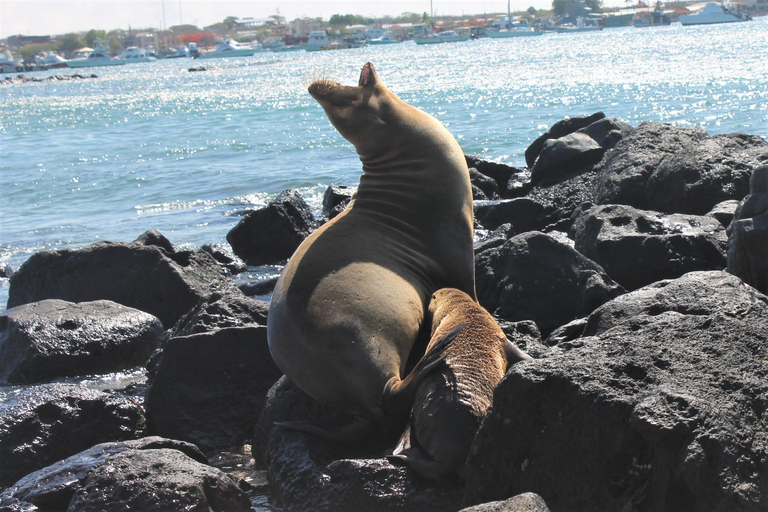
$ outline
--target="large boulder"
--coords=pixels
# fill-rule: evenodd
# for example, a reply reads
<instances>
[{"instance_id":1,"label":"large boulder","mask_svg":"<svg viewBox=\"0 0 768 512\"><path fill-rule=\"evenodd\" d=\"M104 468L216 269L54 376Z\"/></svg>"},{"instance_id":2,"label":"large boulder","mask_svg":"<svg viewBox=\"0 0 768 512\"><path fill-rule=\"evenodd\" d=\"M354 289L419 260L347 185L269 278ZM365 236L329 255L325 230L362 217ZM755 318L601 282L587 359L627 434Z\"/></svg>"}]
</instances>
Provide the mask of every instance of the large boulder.
<instances>
[{"instance_id":1,"label":"large boulder","mask_svg":"<svg viewBox=\"0 0 768 512\"><path fill-rule=\"evenodd\" d=\"M153 381L148 391L145 403L148 430L154 434L192 442L205 451L230 448L242 443L250 437L261 410L266 393L282 374L272 360L267 344L266 327L261 326L232 327L170 339L165 346L156 367Z\"/></svg>"},{"instance_id":2,"label":"large boulder","mask_svg":"<svg viewBox=\"0 0 768 512\"><path fill-rule=\"evenodd\" d=\"M748 193L748 182L752 171L768 160L768 143L760 137L741 134L718 135L711 137L698 127L685 128L667 124L646 122L637 127L635 131L621 140L604 158L595 195L598 204L621 204L668 213L687 213L703 215L720 202L731 199L740 200Z\"/></svg>"},{"instance_id":3,"label":"large boulder","mask_svg":"<svg viewBox=\"0 0 768 512\"><path fill-rule=\"evenodd\" d=\"M526 165L531 169L534 165L536 160L539 156L545 144L548 140L560 138L566 136L595 122L605 118L604 112L598 112L588 116L568 117L553 124L549 130L540 136L526 149L525 154Z\"/></svg>"},{"instance_id":4,"label":"large boulder","mask_svg":"<svg viewBox=\"0 0 768 512\"><path fill-rule=\"evenodd\" d=\"M504 224L510 224L511 231L515 234L537 230L543 230L551 221L552 210L530 198L523 197L496 201L473 201L475 219L484 229L494 230Z\"/></svg>"},{"instance_id":5,"label":"large boulder","mask_svg":"<svg viewBox=\"0 0 768 512\"><path fill-rule=\"evenodd\" d=\"M0 484L10 483L25 475L90 447L97 443L132 439L138 436L144 423L143 412L138 404L131 400L109 393L86 389L79 386L58 384L50 384L23 389L5 397L7 404L0 409Z\"/></svg>"},{"instance_id":6,"label":"large boulder","mask_svg":"<svg viewBox=\"0 0 768 512\"><path fill-rule=\"evenodd\" d=\"M474 169L481 174L494 180L497 187L490 187L497 192L501 198L510 198L519 197L525 194L530 188L530 173L527 168L518 168L501 163L490 161L478 156L470 155L464 155L469 169Z\"/></svg>"},{"instance_id":7,"label":"large boulder","mask_svg":"<svg viewBox=\"0 0 768 512\"><path fill-rule=\"evenodd\" d=\"M602 304L621 294L625 291L609 277L601 267L578 252L565 242L540 232L528 232L511 238L500 245L490 247L477 253L475 257L477 294L480 304L498 318L510 321L534 320L544 337L556 328L576 318L585 316Z\"/></svg>"},{"instance_id":8,"label":"large boulder","mask_svg":"<svg viewBox=\"0 0 768 512\"><path fill-rule=\"evenodd\" d=\"M727 260L727 267L728 271L738 276L762 292L768 294L768 166L764 166L754 171L750 181L750 194L740 203L728 228L729 240Z\"/></svg>"},{"instance_id":9,"label":"large boulder","mask_svg":"<svg viewBox=\"0 0 768 512\"><path fill-rule=\"evenodd\" d=\"M177 251L172 253L156 245L149 245L139 242L99 242L89 246L36 252L11 276L8 304L8 308L48 299L59 299L72 302L84 302L105 299L146 312L158 317L166 328L171 326L183 315L196 305L199 299L215 291L225 290L234 287L227 274L211 256L204 252Z\"/></svg>"},{"instance_id":10,"label":"large boulder","mask_svg":"<svg viewBox=\"0 0 768 512\"><path fill-rule=\"evenodd\" d=\"M244 216L236 226L230 230L226 237L236 255L250 265L276 264L288 259L315 227L315 222L310 208L297 192L291 189L283 192L265 207L251 212Z\"/></svg>"},{"instance_id":11,"label":"large boulder","mask_svg":"<svg viewBox=\"0 0 768 512\"><path fill-rule=\"evenodd\" d=\"M109 301L100 301L72 303L56 299L51 299L19 306L0 315L0 380L15 383L27 383L45 381L60 377L112 372L142 365L157 346L164 329L161 322L150 314Z\"/></svg>"},{"instance_id":12,"label":"large boulder","mask_svg":"<svg viewBox=\"0 0 768 512\"><path fill-rule=\"evenodd\" d=\"M609 301L590 315L580 331L558 345L550 357L515 364L495 391L493 406L477 434L467 466L466 501L470 504L502 499L528 490L540 494L552 511L762 511L768 504L768 298L725 271L692 272L678 279L659 282Z\"/></svg>"},{"instance_id":13,"label":"large boulder","mask_svg":"<svg viewBox=\"0 0 768 512\"><path fill-rule=\"evenodd\" d=\"M200 300L196 306L185 315L170 329L165 334L166 339L212 331L218 329L232 327L242 327L260 325L266 325L266 321L269 307L267 302L249 297L237 288L222 293L216 292Z\"/></svg>"},{"instance_id":14,"label":"large boulder","mask_svg":"<svg viewBox=\"0 0 768 512\"><path fill-rule=\"evenodd\" d=\"M164 510L171 511L202 510L219 511L250 510L250 501L233 478L208 465L205 456L193 445L179 441L153 437L124 442L100 444L22 478L0 496L3 503L14 501L29 510L75 510Z\"/></svg>"},{"instance_id":15,"label":"large boulder","mask_svg":"<svg viewBox=\"0 0 768 512\"><path fill-rule=\"evenodd\" d=\"M699 270L722 270L726 264L727 235L722 224L715 217L684 214L663 214L622 205L601 205L576 211L570 233L577 250L601 266L612 279L630 291L659 280L679 277L688 272Z\"/></svg>"},{"instance_id":16,"label":"large boulder","mask_svg":"<svg viewBox=\"0 0 768 512\"><path fill-rule=\"evenodd\" d=\"M462 509L460 512L550 512L543 499L536 494L528 492L513 497L503 501L496 501L473 506Z\"/></svg>"}]
</instances>

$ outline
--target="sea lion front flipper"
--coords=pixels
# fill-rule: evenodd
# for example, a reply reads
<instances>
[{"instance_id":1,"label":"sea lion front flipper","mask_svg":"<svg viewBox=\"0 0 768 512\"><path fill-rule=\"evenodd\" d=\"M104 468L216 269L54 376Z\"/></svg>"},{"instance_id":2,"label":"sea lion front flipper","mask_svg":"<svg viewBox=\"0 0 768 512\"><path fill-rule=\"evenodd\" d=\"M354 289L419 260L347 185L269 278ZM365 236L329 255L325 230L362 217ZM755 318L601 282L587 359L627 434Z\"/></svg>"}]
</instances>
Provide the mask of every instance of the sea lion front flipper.
<instances>
[{"instance_id":1,"label":"sea lion front flipper","mask_svg":"<svg viewBox=\"0 0 768 512\"><path fill-rule=\"evenodd\" d=\"M532 357L522 350L515 344L508 339L506 339L504 348L508 366L510 366L518 362L532 359Z\"/></svg>"},{"instance_id":2,"label":"sea lion front flipper","mask_svg":"<svg viewBox=\"0 0 768 512\"><path fill-rule=\"evenodd\" d=\"M363 441L370 437L377 429L376 424L370 419L362 417L355 417L353 421L348 424L339 427L335 426L322 426L311 423L307 421L293 421L275 422L274 425L284 429L298 431L311 434L316 435L322 438L336 442L354 443Z\"/></svg>"},{"instance_id":3,"label":"sea lion front flipper","mask_svg":"<svg viewBox=\"0 0 768 512\"><path fill-rule=\"evenodd\" d=\"M417 389L425 377L444 362L446 349L466 325L466 322L459 325L444 335L428 348L427 352L404 379L393 377L386 384L383 395L382 401L385 410L393 412L405 412L410 411Z\"/></svg>"},{"instance_id":4,"label":"sea lion front flipper","mask_svg":"<svg viewBox=\"0 0 768 512\"><path fill-rule=\"evenodd\" d=\"M433 480L438 480L453 470L452 465L441 463L430 458L423 452L419 448L411 447L397 454L389 455L386 458L391 462L401 461L410 467L414 472L423 477Z\"/></svg>"}]
</instances>

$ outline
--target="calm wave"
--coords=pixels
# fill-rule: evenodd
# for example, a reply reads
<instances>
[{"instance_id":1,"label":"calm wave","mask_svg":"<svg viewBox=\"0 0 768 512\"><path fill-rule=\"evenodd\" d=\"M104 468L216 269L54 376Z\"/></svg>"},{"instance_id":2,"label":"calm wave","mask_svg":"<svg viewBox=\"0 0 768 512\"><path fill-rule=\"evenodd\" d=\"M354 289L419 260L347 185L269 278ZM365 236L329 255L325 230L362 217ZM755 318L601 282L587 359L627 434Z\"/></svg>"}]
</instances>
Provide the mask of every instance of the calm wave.
<instances>
[{"instance_id":1,"label":"calm wave","mask_svg":"<svg viewBox=\"0 0 768 512\"><path fill-rule=\"evenodd\" d=\"M352 146L340 137L305 88L315 78L327 78L354 85L364 62L374 61L383 80L398 96L438 117L457 138L465 152L520 166L529 143L560 118L602 111L636 126L646 120L700 126L711 134L741 132L768 137L768 20L717 26L607 29L598 33L556 34L510 40L483 40L424 46L408 43L332 52L261 53L253 57L202 62L185 59L103 68L41 72L33 75L95 73L96 79L38 82L0 86L0 123L0 261L16 268L35 251L112 240L130 241L148 229L157 229L180 247L193 248L206 243L225 243L225 235L239 220L238 212L260 206L286 188L297 188L318 211L325 187L332 183L356 185L361 167ZM0 308L7 300L7 280L0 279ZM186 68L203 64L214 69L192 73Z\"/></svg>"}]
</instances>

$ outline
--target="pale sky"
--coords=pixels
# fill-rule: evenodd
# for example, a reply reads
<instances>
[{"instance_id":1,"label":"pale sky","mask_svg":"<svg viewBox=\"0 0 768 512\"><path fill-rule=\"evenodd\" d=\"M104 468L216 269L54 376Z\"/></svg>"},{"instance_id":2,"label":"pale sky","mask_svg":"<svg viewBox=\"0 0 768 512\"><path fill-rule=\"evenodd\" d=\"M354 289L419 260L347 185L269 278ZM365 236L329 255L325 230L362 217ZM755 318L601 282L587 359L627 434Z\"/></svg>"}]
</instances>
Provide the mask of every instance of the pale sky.
<instances>
[{"instance_id":1,"label":"pale sky","mask_svg":"<svg viewBox=\"0 0 768 512\"><path fill-rule=\"evenodd\" d=\"M415 0L51 0L0 0L0 39L16 34L33 35L53 35L97 29L104 30L171 26L183 23L201 27L221 21L228 16L263 18L278 13L290 21L302 16L328 18L334 14L387 15L396 16L404 12L430 12L430 2L436 15L482 14L486 12L506 12L507 0ZM551 0L511 0L512 11L531 7L551 9ZM625 5L623 0L604 0L604 5Z\"/></svg>"}]
</instances>

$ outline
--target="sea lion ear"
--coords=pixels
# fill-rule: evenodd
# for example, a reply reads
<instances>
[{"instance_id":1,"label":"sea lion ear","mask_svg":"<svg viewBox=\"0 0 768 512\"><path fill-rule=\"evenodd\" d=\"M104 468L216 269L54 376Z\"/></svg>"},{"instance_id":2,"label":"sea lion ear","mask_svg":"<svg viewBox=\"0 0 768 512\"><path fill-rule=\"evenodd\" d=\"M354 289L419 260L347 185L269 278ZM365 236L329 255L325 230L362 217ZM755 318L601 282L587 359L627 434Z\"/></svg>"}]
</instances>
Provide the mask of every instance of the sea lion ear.
<instances>
[{"instance_id":1,"label":"sea lion ear","mask_svg":"<svg viewBox=\"0 0 768 512\"><path fill-rule=\"evenodd\" d=\"M363 87L373 87L379 80L379 79L374 66L371 62L367 62L362 68L359 80L358 86Z\"/></svg>"}]
</instances>

